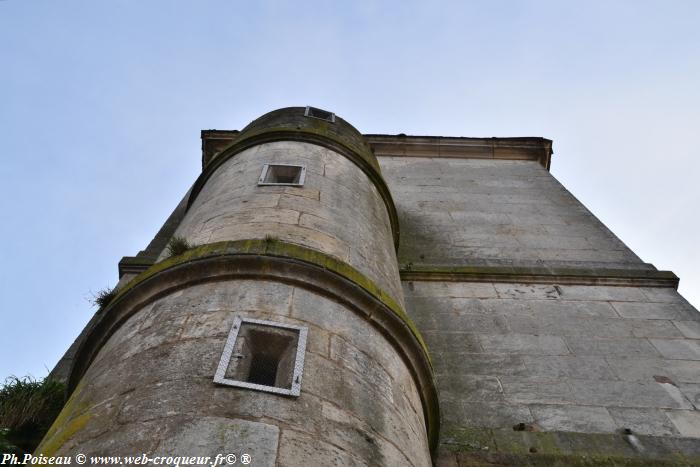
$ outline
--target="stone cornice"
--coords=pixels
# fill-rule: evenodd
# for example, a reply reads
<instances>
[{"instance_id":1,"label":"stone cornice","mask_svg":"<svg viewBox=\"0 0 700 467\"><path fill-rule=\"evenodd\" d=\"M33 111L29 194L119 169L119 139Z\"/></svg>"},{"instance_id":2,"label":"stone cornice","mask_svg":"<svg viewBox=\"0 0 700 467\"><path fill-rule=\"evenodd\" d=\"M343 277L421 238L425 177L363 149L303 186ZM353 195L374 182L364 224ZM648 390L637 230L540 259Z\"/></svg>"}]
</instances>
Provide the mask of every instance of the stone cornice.
<instances>
[{"instance_id":1,"label":"stone cornice","mask_svg":"<svg viewBox=\"0 0 700 467\"><path fill-rule=\"evenodd\" d=\"M150 257L130 256L125 256L118 262L118 277L120 278L126 274L139 274L145 271L155 263L154 259Z\"/></svg>"},{"instance_id":2,"label":"stone cornice","mask_svg":"<svg viewBox=\"0 0 700 467\"><path fill-rule=\"evenodd\" d=\"M238 130L222 130L211 129L207 130L201 130L202 158L202 168L206 167L208 162L234 141L241 132Z\"/></svg>"},{"instance_id":3,"label":"stone cornice","mask_svg":"<svg viewBox=\"0 0 700 467\"><path fill-rule=\"evenodd\" d=\"M369 143L376 157L387 156L420 157L465 158L515 160L530 160L537 161L548 171L551 163L552 147L552 141L541 137L487 138L449 137L364 134L365 138Z\"/></svg>"},{"instance_id":4,"label":"stone cornice","mask_svg":"<svg viewBox=\"0 0 700 467\"><path fill-rule=\"evenodd\" d=\"M475 282L498 282L544 284L593 285L634 286L651 287L667 287L677 289L680 280L672 271L626 269L584 268L543 267L474 266L435 266L421 265L406 267L400 270L401 281L452 281Z\"/></svg>"}]
</instances>

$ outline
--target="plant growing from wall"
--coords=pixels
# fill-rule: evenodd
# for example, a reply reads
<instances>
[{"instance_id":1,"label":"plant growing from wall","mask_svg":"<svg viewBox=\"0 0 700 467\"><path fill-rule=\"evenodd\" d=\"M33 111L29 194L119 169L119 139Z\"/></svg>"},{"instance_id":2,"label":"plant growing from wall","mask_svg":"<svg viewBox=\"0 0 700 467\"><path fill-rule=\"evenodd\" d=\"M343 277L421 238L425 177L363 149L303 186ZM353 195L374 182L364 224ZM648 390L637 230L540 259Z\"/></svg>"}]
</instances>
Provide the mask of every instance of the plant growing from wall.
<instances>
[{"instance_id":1,"label":"plant growing from wall","mask_svg":"<svg viewBox=\"0 0 700 467\"><path fill-rule=\"evenodd\" d=\"M98 291L96 294L93 294L93 298L89 301L93 304L91 305L98 307L98 312L105 308L113 299L117 293L116 287L114 288L107 287Z\"/></svg>"},{"instance_id":2,"label":"plant growing from wall","mask_svg":"<svg viewBox=\"0 0 700 467\"><path fill-rule=\"evenodd\" d=\"M180 255L189 250L198 246L188 242L184 237L173 236L169 242L167 246L167 252L168 258Z\"/></svg>"},{"instance_id":3,"label":"plant growing from wall","mask_svg":"<svg viewBox=\"0 0 700 467\"><path fill-rule=\"evenodd\" d=\"M64 404L65 384L49 377L39 380L28 376L23 378L9 377L0 388L0 452L15 453L21 454L33 452L54 421Z\"/></svg>"}]
</instances>

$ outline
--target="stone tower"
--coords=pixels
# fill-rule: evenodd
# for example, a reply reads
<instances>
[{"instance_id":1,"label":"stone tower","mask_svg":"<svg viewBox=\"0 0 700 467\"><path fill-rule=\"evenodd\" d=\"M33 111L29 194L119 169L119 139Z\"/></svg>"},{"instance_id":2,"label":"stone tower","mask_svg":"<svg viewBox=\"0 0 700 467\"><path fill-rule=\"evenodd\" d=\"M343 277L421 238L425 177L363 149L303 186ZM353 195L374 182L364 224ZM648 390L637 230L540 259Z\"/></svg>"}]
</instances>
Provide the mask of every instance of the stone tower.
<instances>
[{"instance_id":1,"label":"stone tower","mask_svg":"<svg viewBox=\"0 0 700 467\"><path fill-rule=\"evenodd\" d=\"M690 464L700 459L700 315L676 291L678 277L642 261L550 175L551 141L541 138L465 138L363 135L331 112L303 107L274 110L239 131L202 131L203 172L145 251L120 261L117 296L94 317L53 372L68 381L69 401L37 451L45 454L182 455L251 454L254 465L345 465L430 466L501 465ZM170 256L167 247L172 238L187 240L182 252Z\"/></svg>"},{"instance_id":2,"label":"stone tower","mask_svg":"<svg viewBox=\"0 0 700 467\"><path fill-rule=\"evenodd\" d=\"M320 109L288 108L268 113L230 137L224 149L214 154L204 151L203 171L176 212L145 253L120 263L122 276L117 297L92 321L77 348L68 381L72 396L39 450L45 454L74 452L169 455L250 454L255 465L430 465L430 448L436 445L439 426L437 394L426 346L405 312L396 251L399 240L398 216L376 158L362 135L344 120ZM173 236L186 240L194 248L168 259L164 241Z\"/></svg>"}]
</instances>

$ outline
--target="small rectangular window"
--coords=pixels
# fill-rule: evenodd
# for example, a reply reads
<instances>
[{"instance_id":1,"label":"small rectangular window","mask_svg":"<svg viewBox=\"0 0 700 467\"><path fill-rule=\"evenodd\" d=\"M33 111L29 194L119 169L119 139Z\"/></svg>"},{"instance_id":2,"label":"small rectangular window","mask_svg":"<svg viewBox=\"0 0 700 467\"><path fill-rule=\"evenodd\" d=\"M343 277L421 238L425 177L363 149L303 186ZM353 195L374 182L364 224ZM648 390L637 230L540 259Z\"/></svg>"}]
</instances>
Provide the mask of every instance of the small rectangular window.
<instances>
[{"instance_id":1,"label":"small rectangular window","mask_svg":"<svg viewBox=\"0 0 700 467\"><path fill-rule=\"evenodd\" d=\"M286 395L299 396L307 334L307 327L296 326L268 321L236 317L231 329L214 378L215 383Z\"/></svg>"},{"instance_id":2,"label":"small rectangular window","mask_svg":"<svg viewBox=\"0 0 700 467\"><path fill-rule=\"evenodd\" d=\"M259 180L258 185L272 185L295 186L303 186L304 184L306 170L304 166L281 164L264 164Z\"/></svg>"},{"instance_id":3,"label":"small rectangular window","mask_svg":"<svg viewBox=\"0 0 700 467\"><path fill-rule=\"evenodd\" d=\"M304 115L307 117L315 118L327 121L335 124L335 114L315 107L307 106Z\"/></svg>"}]
</instances>

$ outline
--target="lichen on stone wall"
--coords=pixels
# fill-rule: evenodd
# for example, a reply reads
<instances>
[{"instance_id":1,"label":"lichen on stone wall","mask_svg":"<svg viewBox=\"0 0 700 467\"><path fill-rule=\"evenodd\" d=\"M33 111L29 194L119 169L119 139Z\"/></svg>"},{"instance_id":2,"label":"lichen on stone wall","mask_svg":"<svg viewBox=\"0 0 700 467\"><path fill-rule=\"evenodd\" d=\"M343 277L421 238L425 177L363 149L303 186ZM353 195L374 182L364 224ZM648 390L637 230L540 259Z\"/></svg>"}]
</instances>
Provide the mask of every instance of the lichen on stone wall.
<instances>
[{"instance_id":1,"label":"lichen on stone wall","mask_svg":"<svg viewBox=\"0 0 700 467\"><path fill-rule=\"evenodd\" d=\"M145 271L137 276L118 291L117 296L112 300L112 304L116 303L136 286L160 272L184 263L219 256L247 254L263 255L293 259L315 265L339 275L360 287L387 307L403 321L420 344L426 356L430 360L428 349L423 338L415 325L395 299L379 287L370 279L348 264L338 260L324 253L295 244L284 242L275 238L267 238L220 242L202 245L155 264Z\"/></svg>"},{"instance_id":2,"label":"lichen on stone wall","mask_svg":"<svg viewBox=\"0 0 700 467\"><path fill-rule=\"evenodd\" d=\"M82 399L84 385L80 382L58 416L49 429L46 435L35 451L35 453L47 456L54 456L64 444L74 436L78 432L83 429L91 418L89 410L89 403Z\"/></svg>"},{"instance_id":3,"label":"lichen on stone wall","mask_svg":"<svg viewBox=\"0 0 700 467\"><path fill-rule=\"evenodd\" d=\"M700 456L685 456L674 447L673 440L647 436L639 436L645 448L645 452L637 452L622 434L610 433L589 433L520 431L474 427L445 428L441 434L442 460L455 459L461 465L543 466L607 466L616 467L639 466L680 466L699 465Z\"/></svg>"}]
</instances>

